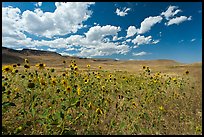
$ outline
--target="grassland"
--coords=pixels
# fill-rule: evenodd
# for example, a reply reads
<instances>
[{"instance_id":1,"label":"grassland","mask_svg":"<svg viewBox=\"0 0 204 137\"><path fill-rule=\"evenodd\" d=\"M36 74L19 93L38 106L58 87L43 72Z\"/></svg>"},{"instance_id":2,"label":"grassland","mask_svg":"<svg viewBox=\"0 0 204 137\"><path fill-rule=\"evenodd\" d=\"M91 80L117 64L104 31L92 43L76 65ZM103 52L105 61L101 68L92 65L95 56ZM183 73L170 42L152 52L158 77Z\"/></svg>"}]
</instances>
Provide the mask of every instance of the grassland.
<instances>
[{"instance_id":1,"label":"grassland","mask_svg":"<svg viewBox=\"0 0 204 137\"><path fill-rule=\"evenodd\" d=\"M202 134L202 67L201 63L193 64L182 64L170 61L163 60L153 61L113 61L109 60L103 61L97 61L86 59L76 59L78 60L57 58L53 60L47 57L37 57L35 56L18 65L14 64L4 64L2 68L2 134L33 135L33 134L44 135L61 135L80 134L84 135L97 134L101 134L105 135L110 134L128 134L135 135L140 134L144 135L149 134L153 135L158 134L168 135L175 134ZM46 67L42 64L46 62ZM40 62L37 66L34 65Z\"/></svg>"}]
</instances>

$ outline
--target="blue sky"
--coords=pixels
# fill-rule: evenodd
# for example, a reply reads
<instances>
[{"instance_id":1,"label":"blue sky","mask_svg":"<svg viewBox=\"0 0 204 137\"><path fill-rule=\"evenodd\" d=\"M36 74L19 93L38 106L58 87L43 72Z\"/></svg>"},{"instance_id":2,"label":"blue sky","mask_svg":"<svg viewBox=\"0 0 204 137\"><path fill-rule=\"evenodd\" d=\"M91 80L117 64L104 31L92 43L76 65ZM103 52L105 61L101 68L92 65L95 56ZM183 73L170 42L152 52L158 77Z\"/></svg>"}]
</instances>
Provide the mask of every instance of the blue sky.
<instances>
[{"instance_id":1,"label":"blue sky","mask_svg":"<svg viewBox=\"0 0 204 137\"><path fill-rule=\"evenodd\" d=\"M61 2L2 2L2 46L19 50L25 48L53 51L57 52L62 55L66 55L93 58L110 58L124 60L144 60L167 59L175 60L184 63L202 62L202 2L94 2L69 2L65 3Z\"/></svg>"}]
</instances>

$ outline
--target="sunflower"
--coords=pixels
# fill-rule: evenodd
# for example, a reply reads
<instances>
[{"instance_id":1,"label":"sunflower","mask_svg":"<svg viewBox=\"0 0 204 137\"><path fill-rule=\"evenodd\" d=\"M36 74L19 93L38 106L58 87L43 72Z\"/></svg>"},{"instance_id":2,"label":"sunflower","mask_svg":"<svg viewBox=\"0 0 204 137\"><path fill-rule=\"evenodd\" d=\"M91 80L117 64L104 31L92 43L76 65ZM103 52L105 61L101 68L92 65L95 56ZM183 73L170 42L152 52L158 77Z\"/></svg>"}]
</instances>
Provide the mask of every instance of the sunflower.
<instances>
[{"instance_id":1,"label":"sunflower","mask_svg":"<svg viewBox=\"0 0 204 137\"><path fill-rule=\"evenodd\" d=\"M37 64L36 63L36 67L38 67L40 69L44 69L46 65L47 64L41 63Z\"/></svg>"},{"instance_id":2,"label":"sunflower","mask_svg":"<svg viewBox=\"0 0 204 137\"><path fill-rule=\"evenodd\" d=\"M65 86L67 86L67 82L64 80L62 80L62 84Z\"/></svg>"},{"instance_id":3,"label":"sunflower","mask_svg":"<svg viewBox=\"0 0 204 137\"><path fill-rule=\"evenodd\" d=\"M76 66L74 66L74 70L77 71L78 69L78 67Z\"/></svg>"},{"instance_id":4,"label":"sunflower","mask_svg":"<svg viewBox=\"0 0 204 137\"><path fill-rule=\"evenodd\" d=\"M43 78L40 79L40 84L42 85L46 85L46 84Z\"/></svg>"},{"instance_id":5,"label":"sunflower","mask_svg":"<svg viewBox=\"0 0 204 137\"><path fill-rule=\"evenodd\" d=\"M56 85L56 79L54 78L51 79L51 84L54 85Z\"/></svg>"},{"instance_id":6,"label":"sunflower","mask_svg":"<svg viewBox=\"0 0 204 137\"><path fill-rule=\"evenodd\" d=\"M97 108L96 111L97 114L103 114L102 110L99 108Z\"/></svg>"},{"instance_id":7,"label":"sunflower","mask_svg":"<svg viewBox=\"0 0 204 137\"><path fill-rule=\"evenodd\" d=\"M78 77L79 73L80 72L74 71L74 76L77 77Z\"/></svg>"},{"instance_id":8,"label":"sunflower","mask_svg":"<svg viewBox=\"0 0 204 137\"><path fill-rule=\"evenodd\" d=\"M102 69L101 65L100 67L99 65L99 69Z\"/></svg>"},{"instance_id":9,"label":"sunflower","mask_svg":"<svg viewBox=\"0 0 204 137\"><path fill-rule=\"evenodd\" d=\"M64 64L67 62L64 60L63 63Z\"/></svg>"},{"instance_id":10,"label":"sunflower","mask_svg":"<svg viewBox=\"0 0 204 137\"><path fill-rule=\"evenodd\" d=\"M74 67L72 63L70 66L71 70L74 70Z\"/></svg>"},{"instance_id":11,"label":"sunflower","mask_svg":"<svg viewBox=\"0 0 204 137\"><path fill-rule=\"evenodd\" d=\"M84 80L85 84L88 83L88 79L86 77Z\"/></svg>"},{"instance_id":12,"label":"sunflower","mask_svg":"<svg viewBox=\"0 0 204 137\"><path fill-rule=\"evenodd\" d=\"M52 68L50 70L52 73L56 71L54 70L56 69Z\"/></svg>"},{"instance_id":13,"label":"sunflower","mask_svg":"<svg viewBox=\"0 0 204 137\"><path fill-rule=\"evenodd\" d=\"M105 86L100 87L103 89L101 90L105 90Z\"/></svg>"},{"instance_id":14,"label":"sunflower","mask_svg":"<svg viewBox=\"0 0 204 137\"><path fill-rule=\"evenodd\" d=\"M18 73L18 70L17 69L15 70L13 70L12 73L16 73L14 74Z\"/></svg>"},{"instance_id":15,"label":"sunflower","mask_svg":"<svg viewBox=\"0 0 204 137\"><path fill-rule=\"evenodd\" d=\"M175 83L177 79L175 77L171 79L174 81Z\"/></svg>"},{"instance_id":16,"label":"sunflower","mask_svg":"<svg viewBox=\"0 0 204 137\"><path fill-rule=\"evenodd\" d=\"M159 110L163 111L164 109L162 105L161 107L160 105Z\"/></svg>"},{"instance_id":17,"label":"sunflower","mask_svg":"<svg viewBox=\"0 0 204 137\"><path fill-rule=\"evenodd\" d=\"M29 67L30 69L30 65L26 64L25 63L24 68L28 69Z\"/></svg>"},{"instance_id":18,"label":"sunflower","mask_svg":"<svg viewBox=\"0 0 204 137\"><path fill-rule=\"evenodd\" d=\"M143 66L143 69L147 68L145 67L147 66Z\"/></svg>"},{"instance_id":19,"label":"sunflower","mask_svg":"<svg viewBox=\"0 0 204 137\"><path fill-rule=\"evenodd\" d=\"M90 68L90 64L89 65L88 63L87 68Z\"/></svg>"},{"instance_id":20,"label":"sunflower","mask_svg":"<svg viewBox=\"0 0 204 137\"><path fill-rule=\"evenodd\" d=\"M8 66L4 66L2 70L4 72L12 72L13 71L13 67L9 65Z\"/></svg>"},{"instance_id":21,"label":"sunflower","mask_svg":"<svg viewBox=\"0 0 204 137\"><path fill-rule=\"evenodd\" d=\"M24 60L27 65L29 63L28 59L26 59Z\"/></svg>"},{"instance_id":22,"label":"sunflower","mask_svg":"<svg viewBox=\"0 0 204 137\"><path fill-rule=\"evenodd\" d=\"M189 73L188 69L185 73L186 73L187 76Z\"/></svg>"},{"instance_id":23,"label":"sunflower","mask_svg":"<svg viewBox=\"0 0 204 137\"><path fill-rule=\"evenodd\" d=\"M132 104L136 109L137 106L135 102L133 102Z\"/></svg>"},{"instance_id":24,"label":"sunflower","mask_svg":"<svg viewBox=\"0 0 204 137\"><path fill-rule=\"evenodd\" d=\"M71 92L72 90L71 86L68 86L66 89L67 92Z\"/></svg>"},{"instance_id":25,"label":"sunflower","mask_svg":"<svg viewBox=\"0 0 204 137\"><path fill-rule=\"evenodd\" d=\"M99 79L101 78L100 75L97 75L96 78Z\"/></svg>"},{"instance_id":26,"label":"sunflower","mask_svg":"<svg viewBox=\"0 0 204 137\"><path fill-rule=\"evenodd\" d=\"M112 76L113 75L109 74L109 78L112 78Z\"/></svg>"}]
</instances>

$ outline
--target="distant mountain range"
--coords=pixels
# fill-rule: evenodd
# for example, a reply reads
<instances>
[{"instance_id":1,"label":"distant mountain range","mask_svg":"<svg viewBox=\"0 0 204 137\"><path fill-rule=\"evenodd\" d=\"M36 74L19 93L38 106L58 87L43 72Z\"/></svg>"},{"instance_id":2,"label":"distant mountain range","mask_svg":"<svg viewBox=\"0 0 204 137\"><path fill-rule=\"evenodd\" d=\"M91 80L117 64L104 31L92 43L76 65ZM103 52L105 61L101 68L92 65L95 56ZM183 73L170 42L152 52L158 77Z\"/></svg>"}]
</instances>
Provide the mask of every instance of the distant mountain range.
<instances>
[{"instance_id":1,"label":"distant mountain range","mask_svg":"<svg viewBox=\"0 0 204 137\"><path fill-rule=\"evenodd\" d=\"M25 58L30 58L31 60L31 64L32 62L34 63L38 62L38 58L42 57L41 58L41 60L44 60L44 58L59 59L60 57L60 61L62 58L71 59L80 59L96 61L117 61L113 59L90 59L78 57L67 56L63 56L55 52L47 51L37 50L29 49L15 50L10 48L4 47L2 47L2 64L20 63L23 63Z\"/></svg>"},{"instance_id":2,"label":"distant mountain range","mask_svg":"<svg viewBox=\"0 0 204 137\"><path fill-rule=\"evenodd\" d=\"M86 62L84 61L93 62L121 62L125 63L125 62L141 64L148 64L155 63L153 64L163 65L167 64L171 65L173 64L177 64L179 63L173 60L162 59L154 60L143 60L139 61L135 60L129 61L124 61L112 59L100 58L83 58L79 57L63 56L55 52L29 49L15 50L10 48L4 47L2 47L2 64L22 63L23 63L25 58L29 59L31 64L33 64L41 62L45 62L51 64L61 64L59 63L63 61L61 60L68 60L66 61L73 59L79 60L81 62Z\"/></svg>"},{"instance_id":3,"label":"distant mountain range","mask_svg":"<svg viewBox=\"0 0 204 137\"><path fill-rule=\"evenodd\" d=\"M61 56L61 55L55 52L46 51L34 50L30 49L16 50L10 48L2 47L2 64L17 63L21 63L25 61L23 60L27 57L25 56L43 56L41 55L46 56Z\"/></svg>"},{"instance_id":4,"label":"distant mountain range","mask_svg":"<svg viewBox=\"0 0 204 137\"><path fill-rule=\"evenodd\" d=\"M10 48L4 47L2 47L2 54L5 54L9 53L13 54L24 55L28 56L33 55L37 56L44 55L53 55L56 56L54 55L60 56L61 56L61 55L55 52L47 51L37 50L29 49L15 50Z\"/></svg>"}]
</instances>

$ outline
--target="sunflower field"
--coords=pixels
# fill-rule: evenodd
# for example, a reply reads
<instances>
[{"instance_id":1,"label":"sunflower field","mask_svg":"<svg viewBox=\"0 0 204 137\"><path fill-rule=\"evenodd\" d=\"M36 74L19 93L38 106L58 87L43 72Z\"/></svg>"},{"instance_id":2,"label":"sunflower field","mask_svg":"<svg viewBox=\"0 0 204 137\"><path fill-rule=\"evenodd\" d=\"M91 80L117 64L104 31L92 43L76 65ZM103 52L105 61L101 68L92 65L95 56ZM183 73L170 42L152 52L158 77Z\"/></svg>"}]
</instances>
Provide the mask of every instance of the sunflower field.
<instances>
[{"instance_id":1,"label":"sunflower field","mask_svg":"<svg viewBox=\"0 0 204 137\"><path fill-rule=\"evenodd\" d=\"M147 66L143 66L140 73L133 73L117 71L110 71L104 70L100 65L96 70L91 69L91 65L87 64L86 69L81 70L77 65L77 61L73 60L69 62L64 61L61 63L65 66L59 71L54 68L47 67L44 63L40 63L33 66L29 65L29 60L25 59L25 63L2 66L2 134L5 135L96 135L147 135L202 134L202 103L201 98L196 86L196 83L191 80L188 69L180 75L173 76L160 72L154 72Z\"/></svg>"}]
</instances>

